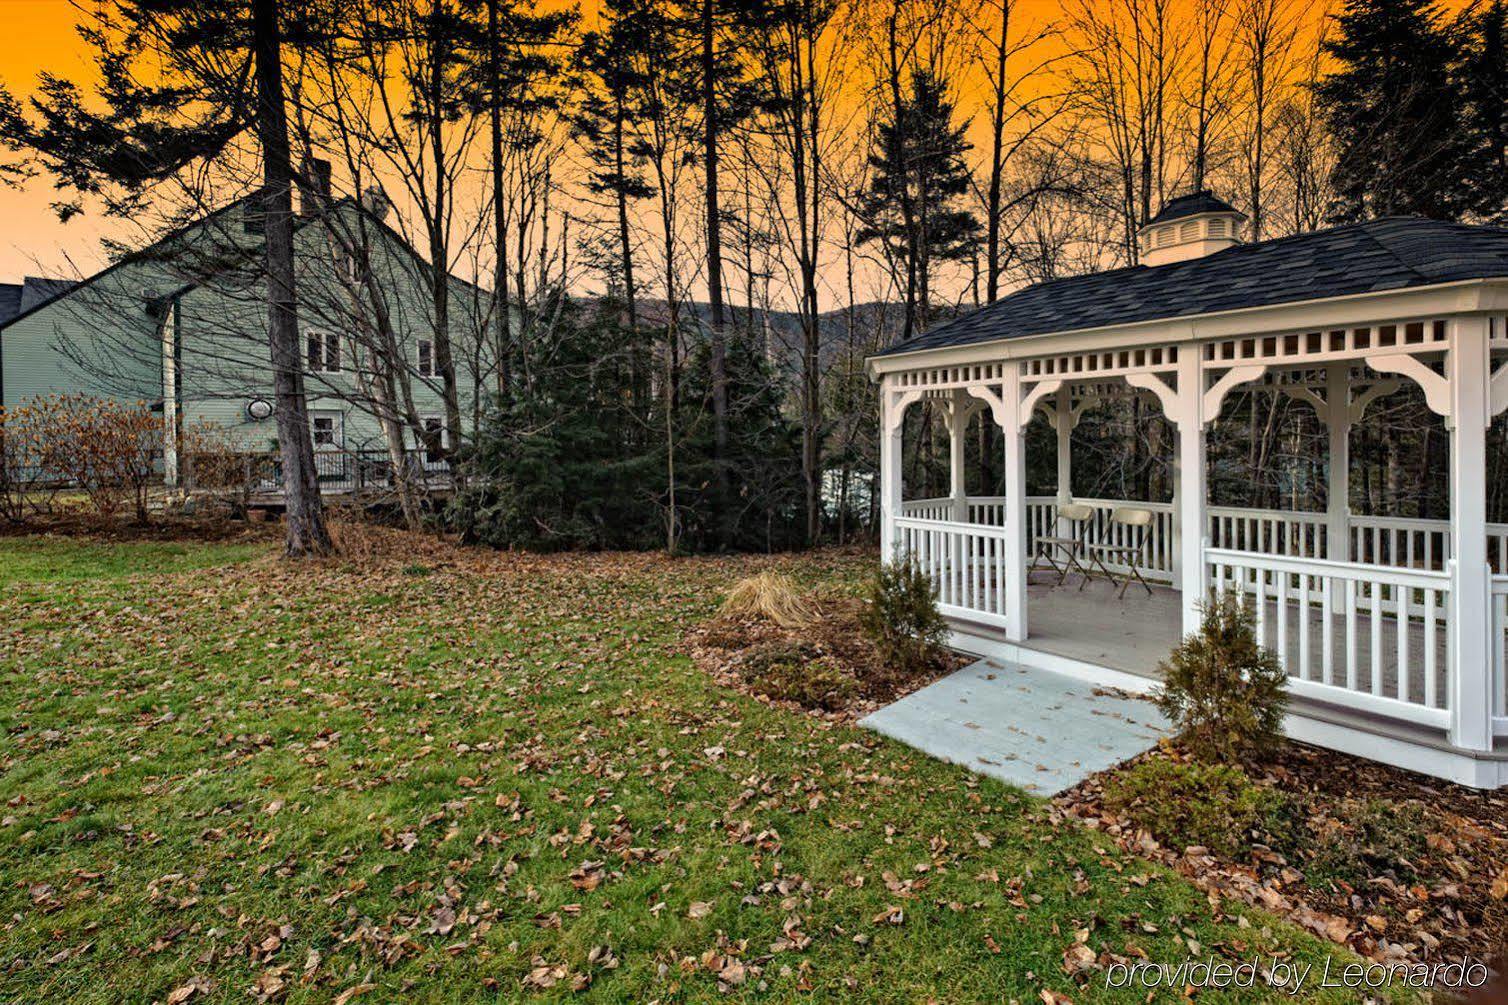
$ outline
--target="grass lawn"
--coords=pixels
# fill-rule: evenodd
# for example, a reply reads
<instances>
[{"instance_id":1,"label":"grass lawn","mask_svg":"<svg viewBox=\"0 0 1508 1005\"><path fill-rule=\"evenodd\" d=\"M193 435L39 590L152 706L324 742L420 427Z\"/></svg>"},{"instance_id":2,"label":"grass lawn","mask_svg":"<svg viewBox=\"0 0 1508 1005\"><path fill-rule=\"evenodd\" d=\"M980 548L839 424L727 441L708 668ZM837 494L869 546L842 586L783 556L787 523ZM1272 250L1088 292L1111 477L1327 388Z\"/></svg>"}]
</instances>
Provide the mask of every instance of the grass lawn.
<instances>
[{"instance_id":1,"label":"grass lawn","mask_svg":"<svg viewBox=\"0 0 1508 1005\"><path fill-rule=\"evenodd\" d=\"M1146 992L1107 992L1099 970L1071 976L1065 963L1267 954L1320 963L1331 947L1237 904L1214 905L1180 878L1123 855L1088 829L1056 821L1047 804L865 732L770 708L715 686L674 650L681 626L708 615L737 576L775 563L806 582L854 583L865 563L851 555L670 561L658 556L527 557L463 552L435 543L353 530L346 558L318 566L282 564L271 545L106 545L0 537L0 915L0 1001L292 1001L705 1000L1044 1001L1044 989L1078 1000L1145 1000ZM1247 991L1199 998L1247 1001Z\"/></svg>"}]
</instances>

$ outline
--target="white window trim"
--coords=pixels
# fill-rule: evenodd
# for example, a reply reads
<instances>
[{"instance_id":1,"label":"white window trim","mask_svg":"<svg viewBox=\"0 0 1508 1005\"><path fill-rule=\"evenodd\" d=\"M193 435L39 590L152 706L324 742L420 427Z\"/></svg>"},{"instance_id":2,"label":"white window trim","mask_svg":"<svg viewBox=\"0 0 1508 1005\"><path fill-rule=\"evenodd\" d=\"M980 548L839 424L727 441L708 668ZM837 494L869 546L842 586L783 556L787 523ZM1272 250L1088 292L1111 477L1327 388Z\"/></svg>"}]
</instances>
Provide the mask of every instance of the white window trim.
<instances>
[{"instance_id":1,"label":"white window trim","mask_svg":"<svg viewBox=\"0 0 1508 1005\"><path fill-rule=\"evenodd\" d=\"M333 420L332 427L333 442L328 444L321 444L315 440L314 446L316 450L323 449L344 450L344 414L341 410L321 409L311 409L308 413L310 425L311 439L316 436L315 423L317 419L329 418Z\"/></svg>"},{"instance_id":2,"label":"white window trim","mask_svg":"<svg viewBox=\"0 0 1508 1005\"><path fill-rule=\"evenodd\" d=\"M310 373L334 374L341 373L344 351L339 334L315 330L305 332L305 365ZM320 348L318 367L308 358L309 341L318 339ZM328 365L330 347L333 343L336 349L335 355L337 362L333 368Z\"/></svg>"},{"instance_id":3,"label":"white window trim","mask_svg":"<svg viewBox=\"0 0 1508 1005\"><path fill-rule=\"evenodd\" d=\"M416 371L420 377L432 377L436 375L437 371L435 355L435 344L433 338L421 338L416 340ZM421 347L427 344L429 348L429 357L428 366L426 367Z\"/></svg>"}]
</instances>

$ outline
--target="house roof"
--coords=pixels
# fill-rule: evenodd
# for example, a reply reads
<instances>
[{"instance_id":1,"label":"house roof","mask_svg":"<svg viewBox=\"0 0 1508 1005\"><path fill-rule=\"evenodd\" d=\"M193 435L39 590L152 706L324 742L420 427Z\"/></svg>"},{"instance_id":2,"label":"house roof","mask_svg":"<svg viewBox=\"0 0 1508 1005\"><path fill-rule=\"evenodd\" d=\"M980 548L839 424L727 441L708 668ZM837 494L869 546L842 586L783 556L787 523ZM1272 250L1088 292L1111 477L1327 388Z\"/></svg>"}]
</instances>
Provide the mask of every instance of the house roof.
<instances>
[{"instance_id":1,"label":"house roof","mask_svg":"<svg viewBox=\"0 0 1508 1005\"><path fill-rule=\"evenodd\" d=\"M1414 218L1387 218L1280 239L1236 246L1202 257L1153 267L1136 266L1036 284L882 352L880 356L1039 335L1309 301L1483 278L1508 277L1508 229L1460 224Z\"/></svg>"},{"instance_id":2,"label":"house roof","mask_svg":"<svg viewBox=\"0 0 1508 1005\"><path fill-rule=\"evenodd\" d=\"M0 325L20 313L20 306L22 290L22 284L14 283L0 283Z\"/></svg>"},{"instance_id":3,"label":"house roof","mask_svg":"<svg viewBox=\"0 0 1508 1005\"><path fill-rule=\"evenodd\" d=\"M126 255L97 272L79 281L27 277L21 285L17 310L7 313L4 309L7 294L4 289L17 284L0 284L0 332L14 322L59 300L72 291L89 285L122 267L160 254L162 248L196 228L210 224L255 197L254 193L233 201L192 222L170 232L144 248ZM421 267L428 268L422 257L396 229L357 200L346 196L332 201L326 213L345 207L353 208L399 244ZM297 232L318 217L295 213L294 228ZM452 274L451 278L478 292L487 292L476 284ZM187 282L171 295L176 296L200 286L200 282Z\"/></svg>"},{"instance_id":4,"label":"house roof","mask_svg":"<svg viewBox=\"0 0 1508 1005\"><path fill-rule=\"evenodd\" d=\"M21 283L10 283L0 284L0 326L40 304L75 286L74 281L31 276L26 276Z\"/></svg>"},{"instance_id":5,"label":"house roof","mask_svg":"<svg viewBox=\"0 0 1508 1005\"><path fill-rule=\"evenodd\" d=\"M1144 226L1151 226L1190 216L1207 213L1232 213L1244 217L1236 208L1215 196L1210 190L1206 189L1175 198L1166 203L1160 212L1147 222Z\"/></svg>"},{"instance_id":6,"label":"house roof","mask_svg":"<svg viewBox=\"0 0 1508 1005\"><path fill-rule=\"evenodd\" d=\"M73 280L28 276L22 280L18 311L23 312L72 288L76 284Z\"/></svg>"}]
</instances>

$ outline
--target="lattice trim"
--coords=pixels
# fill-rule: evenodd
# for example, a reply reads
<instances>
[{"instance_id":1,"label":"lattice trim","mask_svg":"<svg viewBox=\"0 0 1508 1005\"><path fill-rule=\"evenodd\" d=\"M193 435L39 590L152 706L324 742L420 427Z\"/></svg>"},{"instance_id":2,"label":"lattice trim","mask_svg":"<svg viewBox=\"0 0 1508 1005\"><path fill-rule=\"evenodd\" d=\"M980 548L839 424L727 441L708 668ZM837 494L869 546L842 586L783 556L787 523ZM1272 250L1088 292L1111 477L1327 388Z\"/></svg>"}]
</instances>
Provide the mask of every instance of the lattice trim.
<instances>
[{"instance_id":1,"label":"lattice trim","mask_svg":"<svg viewBox=\"0 0 1508 1005\"><path fill-rule=\"evenodd\" d=\"M1090 376L1115 376L1133 372L1147 372L1176 369L1179 348L1175 344L1078 353L1029 359L1021 362L1021 375L1023 382Z\"/></svg>"},{"instance_id":2,"label":"lattice trim","mask_svg":"<svg viewBox=\"0 0 1508 1005\"><path fill-rule=\"evenodd\" d=\"M1280 363L1321 359L1353 358L1370 354L1395 354L1404 349L1446 349L1449 341L1446 323L1442 318L1354 328L1259 336L1246 336L1205 343L1202 356L1207 365L1219 367L1255 363Z\"/></svg>"}]
</instances>

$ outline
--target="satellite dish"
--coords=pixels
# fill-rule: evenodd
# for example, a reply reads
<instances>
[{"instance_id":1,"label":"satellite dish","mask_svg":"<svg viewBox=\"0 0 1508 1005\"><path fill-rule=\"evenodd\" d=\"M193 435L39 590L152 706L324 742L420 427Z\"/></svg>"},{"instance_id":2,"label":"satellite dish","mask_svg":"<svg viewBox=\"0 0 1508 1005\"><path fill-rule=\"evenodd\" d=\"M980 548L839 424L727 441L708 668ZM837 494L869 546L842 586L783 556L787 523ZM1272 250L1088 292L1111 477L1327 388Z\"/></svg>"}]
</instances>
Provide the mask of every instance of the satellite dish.
<instances>
[{"instance_id":1,"label":"satellite dish","mask_svg":"<svg viewBox=\"0 0 1508 1005\"><path fill-rule=\"evenodd\" d=\"M271 402L262 398L256 398L249 401L246 406L246 412L249 418L255 421L261 421L270 417L274 410Z\"/></svg>"}]
</instances>

